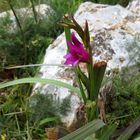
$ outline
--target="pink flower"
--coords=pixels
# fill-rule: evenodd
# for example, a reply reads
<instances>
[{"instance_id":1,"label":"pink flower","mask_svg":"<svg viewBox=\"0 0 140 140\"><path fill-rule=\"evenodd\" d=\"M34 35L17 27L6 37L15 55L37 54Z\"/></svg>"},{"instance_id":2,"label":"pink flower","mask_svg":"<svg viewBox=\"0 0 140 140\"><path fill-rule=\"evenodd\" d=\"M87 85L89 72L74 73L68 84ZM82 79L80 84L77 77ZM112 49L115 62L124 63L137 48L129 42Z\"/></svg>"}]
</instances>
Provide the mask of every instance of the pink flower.
<instances>
[{"instance_id":1,"label":"pink flower","mask_svg":"<svg viewBox=\"0 0 140 140\"><path fill-rule=\"evenodd\" d=\"M67 59L66 60L64 64L68 65L71 64L74 66L75 66L80 62L87 62L88 64L89 60L89 57L90 59L89 53L85 50L83 45L76 37L74 33L74 32L71 33L71 37L72 41L67 41L67 43L69 47L69 52L63 57Z\"/></svg>"}]
</instances>

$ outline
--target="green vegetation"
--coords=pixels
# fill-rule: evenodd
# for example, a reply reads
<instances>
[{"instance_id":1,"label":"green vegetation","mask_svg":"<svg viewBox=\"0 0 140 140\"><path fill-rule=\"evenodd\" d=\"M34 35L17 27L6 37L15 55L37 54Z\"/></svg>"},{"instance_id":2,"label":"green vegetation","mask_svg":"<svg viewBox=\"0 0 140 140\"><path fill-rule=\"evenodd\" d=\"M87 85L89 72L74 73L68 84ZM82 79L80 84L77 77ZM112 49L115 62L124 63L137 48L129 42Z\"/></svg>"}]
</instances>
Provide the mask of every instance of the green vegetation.
<instances>
[{"instance_id":1,"label":"green vegetation","mask_svg":"<svg viewBox=\"0 0 140 140\"><path fill-rule=\"evenodd\" d=\"M90 0L93 2L105 4L111 4L112 5L119 4L125 7L126 6L127 6L130 0Z\"/></svg>"},{"instance_id":2,"label":"green vegetation","mask_svg":"<svg viewBox=\"0 0 140 140\"><path fill-rule=\"evenodd\" d=\"M8 96L6 93L1 94L0 103L1 103L0 108L1 115L0 120L0 126L2 134L6 134L6 139L11 139L15 137L17 140L22 138L23 139L31 139L29 138L36 139L40 139L44 137L45 137L44 132L45 128L48 127L53 126L59 123L60 123L60 119L58 115L59 114L66 114L69 110L69 98L65 99L61 104L58 100L55 101L50 93L50 95L48 95L36 94L32 96L25 95L21 93L17 93L17 95L14 91L14 93L10 93ZM63 105L64 106L66 107L64 109Z\"/></svg>"},{"instance_id":3,"label":"green vegetation","mask_svg":"<svg viewBox=\"0 0 140 140\"><path fill-rule=\"evenodd\" d=\"M41 63L46 49L53 40L59 35L63 32L63 28L59 24L63 16L67 13L74 13L80 3L81 3L87 0L71 0L64 2L64 0L0 0L0 12L14 8L17 18L15 22L13 22L8 14L5 18L0 18L0 81L3 82L14 79L33 76L37 73L38 69L34 67L21 69L4 69L4 67L9 66L21 65L26 64L34 64ZM14 138L18 140L35 139L43 139L46 137L45 132L45 128L55 126L61 124L58 113L64 114L68 113L70 108L69 98L65 100L61 103L53 100L51 95L45 95L39 94L31 95L32 89L32 83L29 84L21 85L17 85L17 84L12 87L8 87L0 90L0 136L0 140L3 136L6 140ZM128 127L128 126L133 124L138 117L140 113L140 72L130 72L129 69L134 69L131 67L118 74L114 74L112 79L113 79L112 89L107 98L106 110L107 114L106 115L109 126L106 130L102 129L99 133L108 138L112 136L113 137L121 135L115 130L121 130L127 127L131 130L135 130L134 127ZM37 13L32 8L37 5L42 3L47 3L52 7L54 11L49 13L48 17L44 17L40 19ZM84 138L89 135L98 130L98 126L103 127L103 123L97 120L97 124L94 131L85 127L89 127L89 124L80 130L78 132L68 136L76 139L82 133ZM31 7L34 12L34 17L29 17L24 15L24 19L19 13L16 9L26 7L24 6ZM89 0L96 3L115 4L119 3L124 6L128 5L128 0ZM130 131L132 133L125 134L134 138L139 136L139 128L134 134ZM10 28L13 24L17 26L17 28ZM94 127L96 121L92 124L90 126ZM86 138L89 140L93 138L93 136ZM131 46L136 46L136 44L131 44ZM83 129L85 132L87 133L83 133ZM65 136L64 139L68 139ZM103 139L103 137L99 138L99 139Z\"/></svg>"},{"instance_id":4,"label":"green vegetation","mask_svg":"<svg viewBox=\"0 0 140 140\"><path fill-rule=\"evenodd\" d=\"M129 72L128 69L125 69L124 71L115 75L112 80L113 80L113 85L112 90L108 98L107 112L108 121L111 123L115 123L117 124L119 128L125 127L132 123L137 116L139 116L140 112L140 99L139 101L140 95L139 96L140 86L140 72L138 72L134 74L130 74L130 70ZM132 70L132 67L131 68Z\"/></svg>"},{"instance_id":5,"label":"green vegetation","mask_svg":"<svg viewBox=\"0 0 140 140\"><path fill-rule=\"evenodd\" d=\"M16 8L21 8L26 6L33 7L41 2L28 0L23 1L15 0L2 0L0 3L0 7L1 11L9 10L12 9L15 14L14 16L16 20L14 21L10 19L10 15L4 18L1 18L0 23L0 71L0 82L17 78L33 76L36 74L37 70L36 68L19 69L13 70L9 70L3 69L3 67L27 64L32 64L41 63L46 49L51 42L59 35L63 32L63 28L59 24L60 20L64 15L67 12L73 13L76 9L80 3L80 1L74 2L72 1L64 3L63 0L57 1L42 1L41 3L48 3L55 10L51 13L50 11L49 15L40 19L38 15L34 12L34 17L30 17L23 15L19 14ZM9 88L5 90L1 90L0 97L0 129L2 136L6 135L6 139L16 138L20 140L23 139L41 139L45 136L44 132L45 128L58 124L59 120L58 115L59 113L64 114L69 110L69 99L64 100L62 103L56 102L52 100L52 97L43 95L37 95L32 97L31 94L32 84L27 84L23 86L16 85L16 86ZM36 97L38 100L36 106L30 106L28 102L31 101L31 97L35 100ZM18 28L12 28L14 24ZM55 118L57 117L57 122Z\"/></svg>"}]
</instances>

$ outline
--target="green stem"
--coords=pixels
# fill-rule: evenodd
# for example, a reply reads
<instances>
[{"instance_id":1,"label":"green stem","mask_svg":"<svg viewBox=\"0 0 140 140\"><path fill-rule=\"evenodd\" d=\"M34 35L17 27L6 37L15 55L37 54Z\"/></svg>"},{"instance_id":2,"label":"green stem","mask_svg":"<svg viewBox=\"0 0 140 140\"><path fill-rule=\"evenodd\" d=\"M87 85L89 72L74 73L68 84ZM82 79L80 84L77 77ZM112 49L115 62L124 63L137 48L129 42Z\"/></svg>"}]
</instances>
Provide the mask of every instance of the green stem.
<instances>
[{"instance_id":1,"label":"green stem","mask_svg":"<svg viewBox=\"0 0 140 140\"><path fill-rule=\"evenodd\" d=\"M85 105L87 101L87 98L83 88L83 86L79 77L78 78L78 73L77 68L74 69L75 71L78 82L80 90L81 95L84 102Z\"/></svg>"},{"instance_id":2,"label":"green stem","mask_svg":"<svg viewBox=\"0 0 140 140\"><path fill-rule=\"evenodd\" d=\"M27 140L32 140L30 133L29 123L27 119L26 126L27 124Z\"/></svg>"},{"instance_id":3,"label":"green stem","mask_svg":"<svg viewBox=\"0 0 140 140\"><path fill-rule=\"evenodd\" d=\"M90 119L90 108L86 108L86 112L88 123Z\"/></svg>"},{"instance_id":4,"label":"green stem","mask_svg":"<svg viewBox=\"0 0 140 140\"><path fill-rule=\"evenodd\" d=\"M16 122L19 135L22 134L20 132L20 128L17 116L17 114L15 114L15 118Z\"/></svg>"},{"instance_id":5,"label":"green stem","mask_svg":"<svg viewBox=\"0 0 140 140\"><path fill-rule=\"evenodd\" d=\"M13 5L12 5L10 0L8 0L9 5L15 17L16 21L16 22L21 32L21 33L23 37L23 32L21 24L16 13L14 7L13 9Z\"/></svg>"},{"instance_id":6,"label":"green stem","mask_svg":"<svg viewBox=\"0 0 140 140\"><path fill-rule=\"evenodd\" d=\"M78 65L77 69L78 75L82 83L85 87L87 91L87 95L89 96L90 91L89 88L90 90L89 85L90 83L88 78L84 73L84 71L83 73Z\"/></svg>"},{"instance_id":7,"label":"green stem","mask_svg":"<svg viewBox=\"0 0 140 140\"><path fill-rule=\"evenodd\" d=\"M33 12L34 16L34 17L36 24L38 23L37 14L37 12L36 12L33 0L30 0Z\"/></svg>"},{"instance_id":8,"label":"green stem","mask_svg":"<svg viewBox=\"0 0 140 140\"><path fill-rule=\"evenodd\" d=\"M67 47L67 51L69 51L69 47L67 43L68 40L71 41L71 35L70 28L66 27L64 27L64 29L66 40Z\"/></svg>"},{"instance_id":9,"label":"green stem","mask_svg":"<svg viewBox=\"0 0 140 140\"><path fill-rule=\"evenodd\" d=\"M91 108L90 112L89 121L91 121L98 118L98 110L97 105L95 106L92 108Z\"/></svg>"},{"instance_id":10,"label":"green stem","mask_svg":"<svg viewBox=\"0 0 140 140\"><path fill-rule=\"evenodd\" d=\"M19 19L13 6L11 2L11 0L7 0L10 7L15 17L15 18L17 25L18 26L21 33L22 39L23 39L24 53L24 62L26 65L27 55L27 50L25 38L24 31L23 30Z\"/></svg>"}]
</instances>

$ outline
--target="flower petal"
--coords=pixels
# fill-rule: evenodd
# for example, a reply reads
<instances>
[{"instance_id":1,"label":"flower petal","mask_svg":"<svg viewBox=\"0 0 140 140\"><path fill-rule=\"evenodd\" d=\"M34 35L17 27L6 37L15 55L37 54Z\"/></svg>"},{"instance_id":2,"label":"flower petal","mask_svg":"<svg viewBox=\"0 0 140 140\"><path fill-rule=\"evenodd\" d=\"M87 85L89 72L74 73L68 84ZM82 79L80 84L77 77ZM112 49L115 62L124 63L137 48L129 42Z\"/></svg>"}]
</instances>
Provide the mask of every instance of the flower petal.
<instances>
[{"instance_id":1,"label":"flower petal","mask_svg":"<svg viewBox=\"0 0 140 140\"><path fill-rule=\"evenodd\" d=\"M63 57L67 59L72 56L71 53L68 53Z\"/></svg>"},{"instance_id":2,"label":"flower petal","mask_svg":"<svg viewBox=\"0 0 140 140\"><path fill-rule=\"evenodd\" d=\"M70 49L70 53L74 53L72 54L76 53L80 53L81 51L81 47L79 48L75 45L74 45L69 41L67 41L67 43Z\"/></svg>"},{"instance_id":3,"label":"flower petal","mask_svg":"<svg viewBox=\"0 0 140 140\"><path fill-rule=\"evenodd\" d=\"M90 57L88 52L85 50L81 50L82 59L88 62Z\"/></svg>"},{"instance_id":4,"label":"flower petal","mask_svg":"<svg viewBox=\"0 0 140 140\"><path fill-rule=\"evenodd\" d=\"M80 59L76 60L73 64L73 66L76 66L80 61Z\"/></svg>"},{"instance_id":5,"label":"flower petal","mask_svg":"<svg viewBox=\"0 0 140 140\"><path fill-rule=\"evenodd\" d=\"M83 47L83 45L76 37L74 32L72 32L71 35L72 41L74 44L75 45L78 47Z\"/></svg>"},{"instance_id":6,"label":"flower petal","mask_svg":"<svg viewBox=\"0 0 140 140\"><path fill-rule=\"evenodd\" d=\"M69 52L63 57L67 59L66 60L64 64L73 64L71 65L75 66L80 62L85 62L89 63L90 56L88 52L85 50L83 45L76 37L74 33L74 32L71 34L72 42L71 41L67 41L67 43L69 47Z\"/></svg>"},{"instance_id":7,"label":"flower petal","mask_svg":"<svg viewBox=\"0 0 140 140\"><path fill-rule=\"evenodd\" d=\"M68 64L66 65L71 64L73 65L78 59L75 57L71 55L71 56L67 58L64 64Z\"/></svg>"}]
</instances>

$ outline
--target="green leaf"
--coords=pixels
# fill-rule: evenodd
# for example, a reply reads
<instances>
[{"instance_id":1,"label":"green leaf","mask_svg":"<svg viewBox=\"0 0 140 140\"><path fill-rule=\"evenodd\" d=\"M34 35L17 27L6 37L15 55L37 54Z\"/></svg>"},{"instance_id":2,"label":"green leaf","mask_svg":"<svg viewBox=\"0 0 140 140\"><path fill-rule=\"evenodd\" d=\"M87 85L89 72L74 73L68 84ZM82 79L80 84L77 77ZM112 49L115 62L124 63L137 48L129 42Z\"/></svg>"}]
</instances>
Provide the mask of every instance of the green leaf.
<instances>
[{"instance_id":1,"label":"green leaf","mask_svg":"<svg viewBox=\"0 0 140 140\"><path fill-rule=\"evenodd\" d=\"M86 88L89 94L89 83L90 85L89 80L86 75L82 72L80 68L78 66L77 71L77 72L79 79L81 79L82 82Z\"/></svg>"},{"instance_id":2,"label":"green leaf","mask_svg":"<svg viewBox=\"0 0 140 140\"><path fill-rule=\"evenodd\" d=\"M102 133L99 137L98 139L101 140L110 140L110 138L115 131L116 130L116 126L114 125L110 125L112 126L107 126L103 128L103 132ZM100 138L100 136L101 136L101 137Z\"/></svg>"},{"instance_id":3,"label":"green leaf","mask_svg":"<svg viewBox=\"0 0 140 140\"><path fill-rule=\"evenodd\" d=\"M43 125L49 122L56 121L57 119L57 117L52 117L50 118L46 118L42 120L39 122L39 126Z\"/></svg>"},{"instance_id":4,"label":"green leaf","mask_svg":"<svg viewBox=\"0 0 140 140\"><path fill-rule=\"evenodd\" d=\"M84 126L73 132L60 139L61 140L83 140L87 137L91 135L101 128L105 125L102 120L97 119L97 120L92 121Z\"/></svg>"},{"instance_id":5,"label":"green leaf","mask_svg":"<svg viewBox=\"0 0 140 140\"><path fill-rule=\"evenodd\" d=\"M67 42L68 40L71 41L71 37L70 28L68 28L64 27L64 28L66 39Z\"/></svg>"},{"instance_id":6,"label":"green leaf","mask_svg":"<svg viewBox=\"0 0 140 140\"><path fill-rule=\"evenodd\" d=\"M79 88L74 87L69 84L56 80L42 78L34 77L35 78L31 77L33 78L25 78L19 79L4 83L0 83L0 89L5 88L10 86L19 85L17 84L31 83L35 83L48 84L55 85L61 87L63 87L69 89L69 90L79 94L80 96L80 92Z\"/></svg>"},{"instance_id":7,"label":"green leaf","mask_svg":"<svg viewBox=\"0 0 140 140\"><path fill-rule=\"evenodd\" d=\"M75 68L75 71L77 79L79 85L81 96L84 102L85 105L86 103L87 98L83 87L83 85L81 79L79 78L78 69L79 68Z\"/></svg>"},{"instance_id":8,"label":"green leaf","mask_svg":"<svg viewBox=\"0 0 140 140\"><path fill-rule=\"evenodd\" d=\"M67 41L71 41L71 35L70 28L66 27L64 27L64 30L66 38L67 50L68 51L69 51L69 47L67 43Z\"/></svg>"},{"instance_id":9,"label":"green leaf","mask_svg":"<svg viewBox=\"0 0 140 140\"><path fill-rule=\"evenodd\" d=\"M90 38L89 31L88 23L87 20L85 24L84 35L84 43L86 48L91 47L89 46L90 42Z\"/></svg>"},{"instance_id":10,"label":"green leaf","mask_svg":"<svg viewBox=\"0 0 140 140\"><path fill-rule=\"evenodd\" d=\"M138 137L133 140L140 140L140 137Z\"/></svg>"},{"instance_id":11,"label":"green leaf","mask_svg":"<svg viewBox=\"0 0 140 140\"><path fill-rule=\"evenodd\" d=\"M83 41L84 39L84 32L82 28L81 27L74 18L72 15L72 20L75 26L75 28L73 28L78 34L81 38Z\"/></svg>"},{"instance_id":12,"label":"green leaf","mask_svg":"<svg viewBox=\"0 0 140 140\"><path fill-rule=\"evenodd\" d=\"M140 127L140 115L132 124L127 127L123 133L119 136L117 140L128 140L133 133Z\"/></svg>"},{"instance_id":13,"label":"green leaf","mask_svg":"<svg viewBox=\"0 0 140 140\"><path fill-rule=\"evenodd\" d=\"M105 72L107 64L106 62L102 61L100 62L96 62L98 63L94 64L93 69L94 78L94 82L92 83L94 83L93 88L94 86L94 91L92 95L92 99L95 98L93 99L97 99L98 95L101 85Z\"/></svg>"},{"instance_id":14,"label":"green leaf","mask_svg":"<svg viewBox=\"0 0 140 140\"><path fill-rule=\"evenodd\" d=\"M95 136L90 136L85 139L83 140L97 140L99 139L95 138Z\"/></svg>"}]
</instances>

